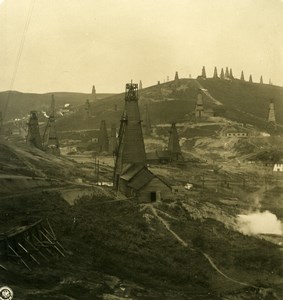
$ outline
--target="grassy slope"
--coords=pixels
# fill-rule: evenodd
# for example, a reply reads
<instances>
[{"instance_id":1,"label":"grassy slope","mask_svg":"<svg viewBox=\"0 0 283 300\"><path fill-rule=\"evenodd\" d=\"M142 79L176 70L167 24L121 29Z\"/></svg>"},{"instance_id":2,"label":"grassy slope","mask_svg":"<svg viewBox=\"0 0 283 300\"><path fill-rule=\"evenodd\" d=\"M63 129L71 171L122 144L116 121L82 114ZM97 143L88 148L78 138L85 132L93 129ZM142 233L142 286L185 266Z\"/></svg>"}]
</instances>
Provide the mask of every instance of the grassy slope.
<instances>
[{"instance_id":1,"label":"grassy slope","mask_svg":"<svg viewBox=\"0 0 283 300\"><path fill-rule=\"evenodd\" d=\"M244 82L237 80L230 81L210 79L204 80L198 80L210 93L215 98L224 104L221 106L215 105L206 95L204 99L206 107L213 107L220 115L242 123L250 123L265 129L268 110L269 99L273 98L275 103L276 112L276 116L279 123L283 123L283 117L279 113L283 108L283 103L281 100L283 97L283 87ZM151 120L153 124L176 122L180 121L189 120L195 105L195 101L198 91L198 85L196 80L188 79L181 79L177 86L172 82L164 83L158 86L153 86L143 89L139 94L139 102L142 119L144 119L143 110L144 104L148 104ZM115 95L92 104L92 109L93 119L87 121L85 117L85 112L83 108L75 114L59 121L58 126L59 130L68 130L77 128L81 129L86 128L98 128L101 120L105 120L108 124L113 122L119 125L119 121L124 107L124 94ZM74 120L81 120L79 124ZM115 112L115 104L117 108Z\"/></svg>"},{"instance_id":2,"label":"grassy slope","mask_svg":"<svg viewBox=\"0 0 283 300\"><path fill-rule=\"evenodd\" d=\"M225 116L235 120L241 123L250 123L261 127L265 125L265 120L267 119L268 113L269 100L273 98L275 106L277 122L283 124L283 117L280 113L283 109L283 88L281 87L271 85L254 83L244 82L237 80L230 81L215 79L208 79L206 80L200 80L201 84L209 91L211 95L223 103L226 110Z\"/></svg>"},{"instance_id":3,"label":"grassy slope","mask_svg":"<svg viewBox=\"0 0 283 300\"><path fill-rule=\"evenodd\" d=\"M91 94L77 93L59 92L42 94L28 93L24 93L13 91L10 94L9 104L7 111L6 119L23 117L27 114L32 110L40 111L49 109L51 100L51 94L54 94L56 103L56 107L62 107L64 104L69 103L73 105L84 104L87 98L91 99ZM8 97L9 92L0 92L0 111L3 111ZM110 94L97 94L97 99L101 99L110 96Z\"/></svg>"},{"instance_id":4,"label":"grassy slope","mask_svg":"<svg viewBox=\"0 0 283 300\"><path fill-rule=\"evenodd\" d=\"M37 289L44 293L62 294L77 298L79 294L76 290L76 286L83 285L79 299L88 299L94 293L97 297L103 290L90 289L86 285L103 281L103 274L110 274L146 287L146 293L155 293L156 297L146 297L141 299L203 299L211 300L219 299L216 294L242 290L241 286L228 282L213 270L201 253L182 246L165 228L162 224L153 218L148 225L142 215L148 211L142 212L139 206L132 201L111 203L103 203L113 198L104 198L95 196L91 199L84 198L71 208L55 194L17 199L2 203L3 213L12 212L14 221L26 220L29 216L48 217L51 221L59 238L72 255L60 260L52 260L52 267L47 265L35 268L33 273L29 273L20 268L16 277L12 271L5 275L5 283L14 287L17 293L27 294L29 289ZM174 206L163 204L157 208L179 219L176 220L167 219L172 229L195 248L204 251L213 257L214 262L224 271L239 280L241 279L253 283L257 277L260 285L270 286L270 281L266 279L269 274L274 274L279 272L281 256L275 246L254 239L226 229L221 223L208 219L202 222L192 219L178 204ZM68 276L75 278L68 288L60 284ZM73 227L72 221L74 216L78 219L77 226ZM48 283L48 290L44 291ZM35 299L46 299L39 297ZM248 299L258 299L252 297Z\"/></svg>"}]
</instances>

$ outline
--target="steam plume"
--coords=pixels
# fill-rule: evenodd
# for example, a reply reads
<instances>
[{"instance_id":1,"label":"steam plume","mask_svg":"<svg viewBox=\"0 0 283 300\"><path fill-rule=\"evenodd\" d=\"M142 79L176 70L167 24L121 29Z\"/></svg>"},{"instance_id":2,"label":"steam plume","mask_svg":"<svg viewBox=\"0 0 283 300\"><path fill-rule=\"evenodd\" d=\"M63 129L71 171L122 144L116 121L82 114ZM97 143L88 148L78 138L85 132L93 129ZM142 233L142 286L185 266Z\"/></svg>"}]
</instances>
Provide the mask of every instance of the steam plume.
<instances>
[{"instance_id":1,"label":"steam plume","mask_svg":"<svg viewBox=\"0 0 283 300\"><path fill-rule=\"evenodd\" d=\"M283 233L283 226L280 220L277 219L277 216L272 213L268 211L260 212L258 211L247 215L243 215L243 214L237 216L237 224L240 232L250 235L263 234L273 234L282 235Z\"/></svg>"}]
</instances>

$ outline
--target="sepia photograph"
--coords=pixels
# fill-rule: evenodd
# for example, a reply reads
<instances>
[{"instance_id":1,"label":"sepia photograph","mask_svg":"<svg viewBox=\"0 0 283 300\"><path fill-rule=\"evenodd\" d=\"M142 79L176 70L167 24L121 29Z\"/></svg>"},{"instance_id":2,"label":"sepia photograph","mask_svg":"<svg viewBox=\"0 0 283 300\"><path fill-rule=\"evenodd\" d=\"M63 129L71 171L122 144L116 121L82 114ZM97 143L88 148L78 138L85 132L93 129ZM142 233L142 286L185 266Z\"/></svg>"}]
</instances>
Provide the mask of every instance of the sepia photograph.
<instances>
[{"instance_id":1,"label":"sepia photograph","mask_svg":"<svg viewBox=\"0 0 283 300\"><path fill-rule=\"evenodd\" d=\"M0 0L0 300L268 300L283 300L283 0L16 0Z\"/></svg>"}]
</instances>

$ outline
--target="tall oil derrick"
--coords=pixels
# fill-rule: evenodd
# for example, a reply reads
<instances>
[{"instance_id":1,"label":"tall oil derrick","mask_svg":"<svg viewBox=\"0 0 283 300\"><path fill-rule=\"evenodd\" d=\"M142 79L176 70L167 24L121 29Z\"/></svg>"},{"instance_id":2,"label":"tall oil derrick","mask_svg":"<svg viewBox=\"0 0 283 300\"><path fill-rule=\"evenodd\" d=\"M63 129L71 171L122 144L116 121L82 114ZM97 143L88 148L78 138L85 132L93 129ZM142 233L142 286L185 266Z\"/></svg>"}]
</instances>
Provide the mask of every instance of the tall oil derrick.
<instances>
[{"instance_id":1,"label":"tall oil derrick","mask_svg":"<svg viewBox=\"0 0 283 300\"><path fill-rule=\"evenodd\" d=\"M37 113L36 111L31 111L30 114L30 118L28 124L28 131L26 139L27 144L31 146L33 146L41 150L43 149L42 144L42 142L39 129Z\"/></svg>"},{"instance_id":2,"label":"tall oil derrick","mask_svg":"<svg viewBox=\"0 0 283 300\"><path fill-rule=\"evenodd\" d=\"M272 131L276 131L277 129L276 119L275 114L275 109L273 99L271 99L269 105L268 120L267 118L268 126L267 124L268 129Z\"/></svg>"},{"instance_id":3,"label":"tall oil derrick","mask_svg":"<svg viewBox=\"0 0 283 300\"><path fill-rule=\"evenodd\" d=\"M220 79L224 79L225 78L224 73L223 67L222 69L221 67Z\"/></svg>"},{"instance_id":4,"label":"tall oil derrick","mask_svg":"<svg viewBox=\"0 0 283 300\"><path fill-rule=\"evenodd\" d=\"M56 130L55 123L55 102L54 95L52 95L51 105L50 109L49 116L45 130L43 136L43 147L46 152L51 153L55 155L60 155L59 141Z\"/></svg>"},{"instance_id":5,"label":"tall oil derrick","mask_svg":"<svg viewBox=\"0 0 283 300\"><path fill-rule=\"evenodd\" d=\"M263 84L263 78L264 77L260 76L260 84Z\"/></svg>"},{"instance_id":6,"label":"tall oil derrick","mask_svg":"<svg viewBox=\"0 0 283 300\"><path fill-rule=\"evenodd\" d=\"M201 90L199 89L197 97L195 111L195 115L196 119L201 119L203 116L204 111L203 96Z\"/></svg>"},{"instance_id":7,"label":"tall oil derrick","mask_svg":"<svg viewBox=\"0 0 283 300\"><path fill-rule=\"evenodd\" d=\"M100 125L100 129L98 139L98 151L99 153L106 152L108 153L109 151L109 140L107 132L106 121L104 120L102 120Z\"/></svg>"},{"instance_id":8,"label":"tall oil derrick","mask_svg":"<svg viewBox=\"0 0 283 300\"><path fill-rule=\"evenodd\" d=\"M245 72L241 71L241 75L240 80L245 81L244 77L244 73Z\"/></svg>"},{"instance_id":9,"label":"tall oil derrick","mask_svg":"<svg viewBox=\"0 0 283 300\"><path fill-rule=\"evenodd\" d=\"M214 79L218 78L218 75L217 68L215 65L213 77Z\"/></svg>"},{"instance_id":10,"label":"tall oil derrick","mask_svg":"<svg viewBox=\"0 0 283 300\"><path fill-rule=\"evenodd\" d=\"M206 73L205 66L203 66L202 71L202 75L201 76L202 78L206 78Z\"/></svg>"},{"instance_id":11,"label":"tall oil derrick","mask_svg":"<svg viewBox=\"0 0 283 300\"><path fill-rule=\"evenodd\" d=\"M233 72L232 73L232 68L230 68L230 70L229 75L230 79L234 79Z\"/></svg>"},{"instance_id":12,"label":"tall oil derrick","mask_svg":"<svg viewBox=\"0 0 283 300\"><path fill-rule=\"evenodd\" d=\"M228 67L226 67L225 72L225 79L229 79L230 77L229 76L229 72Z\"/></svg>"},{"instance_id":13,"label":"tall oil derrick","mask_svg":"<svg viewBox=\"0 0 283 300\"><path fill-rule=\"evenodd\" d=\"M144 133L146 136L150 136L152 132L151 123L150 115L149 114L148 106L146 103L144 106L144 126L143 124L144 129Z\"/></svg>"},{"instance_id":14,"label":"tall oil derrick","mask_svg":"<svg viewBox=\"0 0 283 300\"><path fill-rule=\"evenodd\" d=\"M140 79L139 84L139 90L142 90L143 86L142 85L142 81Z\"/></svg>"},{"instance_id":15,"label":"tall oil derrick","mask_svg":"<svg viewBox=\"0 0 283 300\"><path fill-rule=\"evenodd\" d=\"M178 72L176 70L175 75L175 76L174 80L177 81L179 80Z\"/></svg>"},{"instance_id":16,"label":"tall oil derrick","mask_svg":"<svg viewBox=\"0 0 283 300\"><path fill-rule=\"evenodd\" d=\"M92 100L96 100L96 89L94 84L92 87Z\"/></svg>"},{"instance_id":17,"label":"tall oil derrick","mask_svg":"<svg viewBox=\"0 0 283 300\"><path fill-rule=\"evenodd\" d=\"M113 185L116 190L118 190L119 186L120 177L122 174L125 167L130 164L146 166L146 157L142 129L139 109L138 102L138 84L129 83L126 84L125 99L125 103L124 112L121 118L118 139L118 145L116 153L114 172Z\"/></svg>"},{"instance_id":18,"label":"tall oil derrick","mask_svg":"<svg viewBox=\"0 0 283 300\"><path fill-rule=\"evenodd\" d=\"M252 75L250 75L249 78L249 82L252 83L253 82L252 77Z\"/></svg>"},{"instance_id":19,"label":"tall oil derrick","mask_svg":"<svg viewBox=\"0 0 283 300\"><path fill-rule=\"evenodd\" d=\"M91 115L91 111L90 102L88 98L85 103L85 109L86 115L86 119L90 119Z\"/></svg>"},{"instance_id":20,"label":"tall oil derrick","mask_svg":"<svg viewBox=\"0 0 283 300\"><path fill-rule=\"evenodd\" d=\"M181 148L179 143L179 139L177 130L176 125L175 123L172 123L171 128L169 132L170 136L169 134L168 151L170 152L171 160L172 161L182 161L184 160L182 155Z\"/></svg>"},{"instance_id":21,"label":"tall oil derrick","mask_svg":"<svg viewBox=\"0 0 283 300\"><path fill-rule=\"evenodd\" d=\"M109 145L109 153L115 155L115 153L117 149L117 135L116 124L114 123L111 124L111 129Z\"/></svg>"}]
</instances>

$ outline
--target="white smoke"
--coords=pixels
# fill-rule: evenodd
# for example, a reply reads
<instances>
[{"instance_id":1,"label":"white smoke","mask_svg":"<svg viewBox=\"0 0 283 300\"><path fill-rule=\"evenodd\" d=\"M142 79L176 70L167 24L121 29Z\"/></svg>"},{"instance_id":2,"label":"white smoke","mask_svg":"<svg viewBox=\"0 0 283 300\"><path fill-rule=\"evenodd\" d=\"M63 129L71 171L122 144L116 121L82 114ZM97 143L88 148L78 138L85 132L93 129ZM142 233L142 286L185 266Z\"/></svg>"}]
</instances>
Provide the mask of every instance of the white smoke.
<instances>
[{"instance_id":1,"label":"white smoke","mask_svg":"<svg viewBox=\"0 0 283 300\"><path fill-rule=\"evenodd\" d=\"M280 220L277 219L277 216L267 210L263 212L257 211L253 213L246 215L241 214L237 216L237 223L239 231L243 233L244 234L250 235L265 234L270 234L283 235L283 225Z\"/></svg>"}]
</instances>

